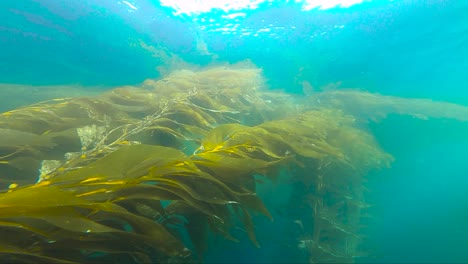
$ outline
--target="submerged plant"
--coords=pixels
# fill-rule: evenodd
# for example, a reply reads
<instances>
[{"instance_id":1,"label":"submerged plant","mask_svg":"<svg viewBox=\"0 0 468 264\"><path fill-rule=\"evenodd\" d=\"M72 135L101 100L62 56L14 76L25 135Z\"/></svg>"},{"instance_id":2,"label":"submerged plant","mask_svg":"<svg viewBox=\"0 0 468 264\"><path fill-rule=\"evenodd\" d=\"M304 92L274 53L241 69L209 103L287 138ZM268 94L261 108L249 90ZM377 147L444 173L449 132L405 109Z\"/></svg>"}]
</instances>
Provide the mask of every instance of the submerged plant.
<instances>
[{"instance_id":1,"label":"submerged plant","mask_svg":"<svg viewBox=\"0 0 468 264\"><path fill-rule=\"evenodd\" d=\"M254 246L262 246L256 236L253 218L257 214L273 219L257 192L259 175L277 182L279 171L288 169L290 179L304 186L290 206L301 206L310 212L310 221L301 221L302 228L309 230L299 244L310 252L310 262L352 262L362 238L359 233L360 219L368 205L364 199L364 176L372 169L388 167L393 158L379 147L373 136L355 124L356 117L348 113L345 100L333 94L316 94L304 100L305 104L293 104L294 98L289 95L264 91L259 69L239 69L222 67L199 72L178 71L160 80L147 80L142 87L121 87L94 97L51 100L0 114L0 182L5 190L0 196L0 255L5 262L92 263L116 261L123 263L174 262L201 260L207 248L208 234L213 233L237 242L233 228L244 229ZM318 100L334 102L334 108L323 106ZM373 98L362 92L360 99Z\"/></svg>"}]
</instances>

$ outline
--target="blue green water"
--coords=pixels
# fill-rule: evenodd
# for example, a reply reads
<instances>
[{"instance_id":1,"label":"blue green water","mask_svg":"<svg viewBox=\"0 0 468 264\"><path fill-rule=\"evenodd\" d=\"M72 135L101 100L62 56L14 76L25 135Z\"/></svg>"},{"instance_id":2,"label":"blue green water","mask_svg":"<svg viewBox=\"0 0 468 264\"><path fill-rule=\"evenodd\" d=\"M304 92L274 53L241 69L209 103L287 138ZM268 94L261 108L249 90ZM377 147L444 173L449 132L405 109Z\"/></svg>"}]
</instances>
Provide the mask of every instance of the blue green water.
<instances>
[{"instance_id":1,"label":"blue green water","mask_svg":"<svg viewBox=\"0 0 468 264\"><path fill-rule=\"evenodd\" d=\"M136 0L131 2L137 11L116 0L97 1L33 0L9 1L0 1L0 83L37 85L72 84L107 87L140 83L147 79L161 76L154 68L164 66L166 62L139 45L140 41L153 46L166 48L188 62L200 65L209 65L214 62L237 62L248 59L262 69L271 88L293 93L302 93L301 81L306 80L316 88L341 81L341 87L351 87L393 96L427 98L468 105L468 1L369 1L346 8L303 11L295 1L270 1L254 10L244 10L245 16L226 19L227 12L215 11L194 16L175 16L170 8L160 6L158 1ZM468 124L447 120L423 120L399 116L390 117L370 126L383 148L397 158L392 167L369 176L374 219L366 231L375 254L357 262L468 262L468 153ZM260 223L259 240L264 241L262 249L254 249L246 240L237 244L215 240L206 258L208 262L248 263L255 262L304 262L306 255L297 255L296 241L289 241L283 233L299 231L289 218L273 210L275 223ZM206 45L209 55L196 47L201 39ZM267 200L271 207L281 207L273 197ZM280 191L287 197L290 186L283 186ZM0 91L2 100L12 95ZM264 195L271 193L266 185ZM28 94L16 95L28 98Z\"/></svg>"}]
</instances>

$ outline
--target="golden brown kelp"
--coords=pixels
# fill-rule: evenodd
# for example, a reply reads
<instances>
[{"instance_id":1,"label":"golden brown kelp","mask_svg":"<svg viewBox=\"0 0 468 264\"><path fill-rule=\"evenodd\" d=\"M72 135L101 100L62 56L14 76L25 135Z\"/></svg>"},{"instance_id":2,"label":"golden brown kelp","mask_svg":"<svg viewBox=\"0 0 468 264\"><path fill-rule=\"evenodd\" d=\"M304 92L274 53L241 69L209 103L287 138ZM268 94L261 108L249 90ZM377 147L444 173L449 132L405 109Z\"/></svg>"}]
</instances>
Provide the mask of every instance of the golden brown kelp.
<instances>
[{"instance_id":1,"label":"golden brown kelp","mask_svg":"<svg viewBox=\"0 0 468 264\"><path fill-rule=\"evenodd\" d=\"M468 107L452 103L419 98L404 98L393 96L389 96L357 90L347 89L341 89L337 90L328 90L318 93L313 94L309 97L309 101L316 105L317 103L324 106L329 107L342 109L348 113L352 114L358 118L365 120L369 119L374 121L378 121L386 117L390 114L394 114L409 115L419 119L438 118L444 118L453 119L461 121L468 121Z\"/></svg>"},{"instance_id":2,"label":"golden brown kelp","mask_svg":"<svg viewBox=\"0 0 468 264\"><path fill-rule=\"evenodd\" d=\"M262 174L268 177L274 177L274 168L279 165L288 166L294 165L292 178L306 185L307 191L301 195L303 206L309 207L313 223L305 223L311 226L312 232L302 238L300 245L310 253L310 263L337 262L353 262L360 239L358 231L362 208L367 206L363 199L363 178L369 170L388 166L393 158L380 149L371 135L354 127L354 117L345 115L340 111L324 109L319 111L310 111L291 118L267 122L255 127L248 127L236 124L224 125L213 129L203 141L194 158L196 164L204 170L215 175L234 186L246 186L255 192L254 174ZM301 204L291 204L292 208Z\"/></svg>"},{"instance_id":3,"label":"golden brown kelp","mask_svg":"<svg viewBox=\"0 0 468 264\"><path fill-rule=\"evenodd\" d=\"M364 190L365 177L371 169L388 167L393 158L381 149L370 134L355 127L353 116L343 115L341 111L333 111L327 110L318 112L308 117L312 124L323 125L327 122L325 133L321 133L324 140L330 147L325 149L337 150L334 155L327 155L317 159L300 159L305 166L296 168L295 175L296 179L302 183L305 189L299 202L310 212L312 220L310 232L301 238L300 246L305 248L310 253L310 263L341 262L353 262L354 258L360 257L359 248L362 238L359 231L361 219L363 212L368 206L365 201Z\"/></svg>"},{"instance_id":4,"label":"golden brown kelp","mask_svg":"<svg viewBox=\"0 0 468 264\"><path fill-rule=\"evenodd\" d=\"M257 245L251 212L258 212L271 217L268 211L255 193L254 175L259 173L273 178L274 168L281 165L296 164L307 166L306 159L318 160L327 158L342 163L349 162L341 151L339 144L331 145L326 142L327 136L347 127L341 123L341 115L327 110L310 112L287 119L269 122L253 127L236 124L226 124L211 130L203 140L195 154L189 157L173 148L140 144L120 146L106 155L98 157L69 170L63 169L53 177L38 184L10 190L0 198L2 223L0 229L4 232L16 232L21 239L16 242L2 241L3 245L11 243L9 250L3 251L5 259L28 262L52 260L56 261L87 262L101 261L113 256L117 256L145 262L155 257L160 261L167 261L170 256L182 256L188 253L182 240L170 226L177 217L185 217L187 222L179 227L186 227L193 244L197 250L204 250L207 229L220 234L228 239L237 240L229 233L235 222L232 218L238 218L252 241ZM170 201L170 205L165 207L160 201ZM326 122L332 116L336 122ZM81 157L84 161L89 157Z\"/></svg>"},{"instance_id":5,"label":"golden brown kelp","mask_svg":"<svg viewBox=\"0 0 468 264\"><path fill-rule=\"evenodd\" d=\"M79 169L71 171L34 185L13 189L0 196L0 232L17 232L18 242L10 242L10 236L3 236L2 244L23 249L5 253L4 259L15 261L44 261L50 258L57 261L86 262L96 261L93 255L99 254L112 255L126 255L128 259L135 258L147 262L155 250L161 260L171 256L183 256L189 252L183 245L181 240L173 236L164 226L165 220L171 217L167 215L160 201L172 201L186 204L186 210L177 210L171 209L173 213L183 214L188 210L193 220L193 209L216 231L230 238L229 231L232 212L242 220L253 242L256 243L252 222L248 209L255 210L270 215L261 202L251 191L235 191L214 176L202 171L183 153L175 149L157 146L143 145L134 145L120 148L106 156ZM192 243L198 245L204 241L195 241L196 237L192 237Z\"/></svg>"},{"instance_id":6,"label":"golden brown kelp","mask_svg":"<svg viewBox=\"0 0 468 264\"><path fill-rule=\"evenodd\" d=\"M255 246L263 243L256 238L253 217L257 213L272 218L257 191L256 177L262 175L276 182L278 172L287 168L290 179L302 184L303 192L298 192L291 208L301 206L309 215L309 220L299 219L305 231L298 245L309 252L310 262L352 262L358 251L360 218L368 205L364 198L364 177L370 170L388 166L393 158L384 152L370 134L356 126L355 117L347 114L347 107L339 107L341 101L314 93L301 105L295 105L290 95L262 91L263 83L259 69L219 67L203 71L178 71L160 80L147 80L141 87L120 87L97 96L52 100L0 114L0 172L5 190L0 196L0 255L8 262L108 262L118 260L131 263L188 261L189 247L201 258L207 249L207 238L210 231L236 242L232 228L242 228ZM40 166L39 182L35 183Z\"/></svg>"},{"instance_id":7,"label":"golden brown kelp","mask_svg":"<svg viewBox=\"0 0 468 264\"><path fill-rule=\"evenodd\" d=\"M35 171L41 169L41 176L52 176L59 171L76 167L105 155L125 145L140 143L161 145L182 148L186 148L186 153L190 153L208 130L220 124L251 120L258 123L280 112L267 101L261 98L256 91L262 84L262 78L258 69L241 69L215 68L210 70L188 74L177 72L159 81L149 81L144 84L145 89L130 87L123 87L112 90L95 97L62 98L48 101L6 112L0 115L0 128L11 136L4 136L9 145L0 145L0 176L4 179L23 178L22 184L36 181ZM17 155L28 156L28 160L17 159ZM81 147L77 146L77 141L81 142ZM21 133L29 134L23 137Z\"/></svg>"},{"instance_id":8,"label":"golden brown kelp","mask_svg":"<svg viewBox=\"0 0 468 264\"><path fill-rule=\"evenodd\" d=\"M168 257L185 255L187 251L172 224L178 218L185 217L190 221L178 228L186 226L195 248L202 251L204 242L200 232L195 232L195 221L202 219L210 229L231 239L230 230L236 221L230 218L237 217L243 223L252 241L256 244L250 212L256 210L268 216L268 212L259 198L246 186L234 185L200 169L181 152L174 149L144 144L172 146L180 149L187 148L186 153L191 153L209 130L223 123L241 122L247 115L257 114L257 122L261 122L261 99L253 92L240 95L240 90L250 87L226 87L224 93L216 86L206 84L202 89L181 92L182 87L154 91L125 87L113 90L94 98L58 99L3 113L0 119L6 141L1 147L1 164L7 168L29 168L33 171L38 169L38 162L42 163L39 183L31 186L37 175L24 181L17 181L24 171L1 170L12 174L10 190L2 195L0 201L2 224L0 228L5 246L1 251L5 260L21 262L99 262L117 256L136 262L166 261ZM168 214L160 201L169 201ZM19 240L7 240L13 232ZM220 71L209 72L208 76L218 76ZM231 76L235 71L223 70ZM276 110L265 103L271 112Z\"/></svg>"},{"instance_id":9,"label":"golden brown kelp","mask_svg":"<svg viewBox=\"0 0 468 264\"><path fill-rule=\"evenodd\" d=\"M0 197L1 207L0 213L1 217L2 244L9 245L22 249L4 256L3 261L35 262L36 257L43 257L52 258L58 261L89 262L93 260L90 254L95 253L118 254L149 260L148 256L152 249L156 249L168 254L184 254L184 249L181 243L171 235L159 224L146 218L130 213L119 205L109 202L98 203L84 199L70 192L61 190L54 186L48 186L44 183L41 185L28 188L23 188L4 194Z\"/></svg>"}]
</instances>

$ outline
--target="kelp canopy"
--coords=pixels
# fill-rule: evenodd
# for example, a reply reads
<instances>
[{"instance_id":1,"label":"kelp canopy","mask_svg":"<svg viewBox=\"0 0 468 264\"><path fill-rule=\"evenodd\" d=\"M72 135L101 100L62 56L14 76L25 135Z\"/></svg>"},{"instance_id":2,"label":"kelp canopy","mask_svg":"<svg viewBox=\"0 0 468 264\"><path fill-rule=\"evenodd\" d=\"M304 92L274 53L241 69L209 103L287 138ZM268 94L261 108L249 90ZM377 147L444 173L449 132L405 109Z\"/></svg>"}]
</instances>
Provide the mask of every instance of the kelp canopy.
<instances>
[{"instance_id":1,"label":"kelp canopy","mask_svg":"<svg viewBox=\"0 0 468 264\"><path fill-rule=\"evenodd\" d=\"M40 263L97 263L101 262L130 263L203 261L209 231L236 242L231 230L240 226L256 247L263 242L256 239L253 217L257 214L273 218L256 191L259 176L277 182L278 173L287 169L290 179L303 183L307 190L301 195L303 205L310 208L312 221L304 224L312 227L313 232L307 234L301 244L309 253L311 262L352 262L357 253L360 241L359 222L367 205L364 201L364 178L370 170L389 166L393 158L379 147L373 136L356 124L356 117L345 112L348 108L346 97L331 91L314 94L304 100L298 100L290 95L265 90L261 71L253 67L230 66L213 68L196 72L185 70L177 71L160 80L148 80L139 87L120 87L94 97L60 98L5 112L0 115L0 175L3 192L0 196L0 255L3 262ZM352 96L361 99L361 106L372 105L380 96L352 90ZM416 104L409 114L428 114ZM393 103L388 99L386 108Z\"/></svg>"}]
</instances>

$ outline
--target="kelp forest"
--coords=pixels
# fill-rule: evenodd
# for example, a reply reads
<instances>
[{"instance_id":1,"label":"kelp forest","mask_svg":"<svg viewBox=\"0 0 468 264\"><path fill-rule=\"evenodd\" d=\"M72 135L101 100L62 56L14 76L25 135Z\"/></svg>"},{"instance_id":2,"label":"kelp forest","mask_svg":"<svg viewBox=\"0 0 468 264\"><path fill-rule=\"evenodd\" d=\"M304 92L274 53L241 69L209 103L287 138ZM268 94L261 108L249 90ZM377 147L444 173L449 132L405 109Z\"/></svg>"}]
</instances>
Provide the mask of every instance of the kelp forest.
<instances>
[{"instance_id":1,"label":"kelp forest","mask_svg":"<svg viewBox=\"0 0 468 264\"><path fill-rule=\"evenodd\" d=\"M305 231L297 245L306 252L309 263L351 263L362 254L360 246L365 238L360 232L363 218L367 217L366 182L370 172L390 167L394 158L382 148L366 127L369 122L376 122L391 114L408 115L423 119L429 117L468 120L468 110L464 106L421 99L408 99L369 93L354 89L325 89L303 96L269 90L260 69L252 66L229 65L196 70L176 70L157 80L147 80L139 86L118 87L98 95L52 99L0 113L0 263L203 263L205 254L210 248L209 237L214 236L233 241L241 239L237 230L250 240L252 247L261 247L263 242L256 237L255 218L275 220L257 189L266 182L279 185L285 180L300 186L290 206L301 206L309 216L301 222Z\"/></svg>"}]
</instances>

